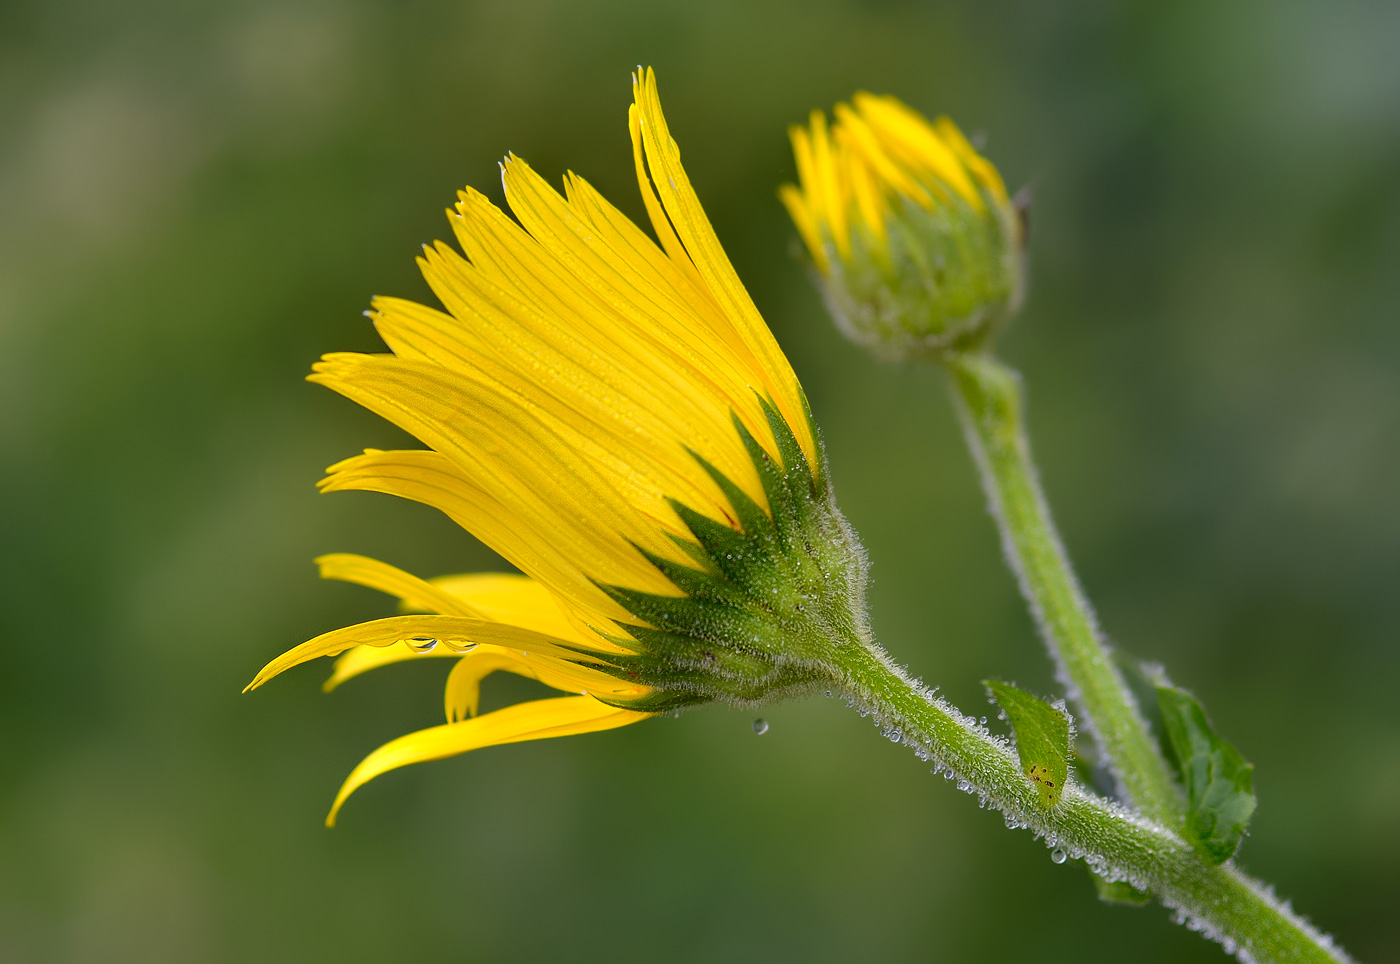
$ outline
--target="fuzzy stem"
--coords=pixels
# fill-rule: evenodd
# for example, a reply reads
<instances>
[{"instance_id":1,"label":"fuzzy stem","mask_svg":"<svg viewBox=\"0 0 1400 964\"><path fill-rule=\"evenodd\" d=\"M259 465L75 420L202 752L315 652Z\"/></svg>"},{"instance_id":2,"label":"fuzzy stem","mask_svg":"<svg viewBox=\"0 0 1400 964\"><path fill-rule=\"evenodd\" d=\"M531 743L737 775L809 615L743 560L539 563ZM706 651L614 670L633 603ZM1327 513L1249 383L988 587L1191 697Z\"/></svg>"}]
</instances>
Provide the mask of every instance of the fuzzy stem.
<instances>
[{"instance_id":1,"label":"fuzzy stem","mask_svg":"<svg viewBox=\"0 0 1400 964\"><path fill-rule=\"evenodd\" d=\"M1182 799L1166 763L1103 640L1090 606L1076 579L1055 528L1037 478L1021 416L1022 401L1018 373L988 355L964 354L945 358L965 431L1010 562L1077 712L1080 726L1094 737L1125 798L1154 821L1174 827L1181 818Z\"/></svg>"},{"instance_id":2,"label":"fuzzy stem","mask_svg":"<svg viewBox=\"0 0 1400 964\"><path fill-rule=\"evenodd\" d=\"M1346 962L1351 960L1340 948L1231 864L1209 866L1178 833L1101 797L1071 778L1059 803L1046 810L1035 786L1021 771L1011 746L906 675L879 647L854 644L841 649L843 695L858 709L873 716L888 734L957 778L959 787L983 796L989 805L1004 812L1008 825L1030 829L1070 857L1084 860L1094 872L1110 880L1125 880L1159 898L1190 928L1220 942L1226 950L1246 962Z\"/></svg>"}]
</instances>

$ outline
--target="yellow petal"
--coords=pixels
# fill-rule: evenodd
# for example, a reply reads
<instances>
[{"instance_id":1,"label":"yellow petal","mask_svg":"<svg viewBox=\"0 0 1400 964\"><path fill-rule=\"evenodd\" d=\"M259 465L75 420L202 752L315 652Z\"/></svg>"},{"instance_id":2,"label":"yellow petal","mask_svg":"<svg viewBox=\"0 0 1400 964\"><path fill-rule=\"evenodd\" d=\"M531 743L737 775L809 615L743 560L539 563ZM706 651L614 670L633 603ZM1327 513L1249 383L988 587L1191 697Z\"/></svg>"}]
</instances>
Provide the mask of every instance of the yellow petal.
<instances>
[{"instance_id":1,"label":"yellow petal","mask_svg":"<svg viewBox=\"0 0 1400 964\"><path fill-rule=\"evenodd\" d=\"M437 508L516 567L559 593L582 623L612 634L620 633L616 622L630 620L630 615L600 590L558 543L548 539L531 538L525 521L475 485L452 463L436 452L421 450L371 450L331 466L320 485L322 491L359 490L392 494Z\"/></svg>"},{"instance_id":2,"label":"yellow petal","mask_svg":"<svg viewBox=\"0 0 1400 964\"><path fill-rule=\"evenodd\" d=\"M577 657L576 651L549 637L513 626L467 617L436 615L402 615L364 622L320 635L284 653L267 664L246 688L245 692L255 689L271 678L294 666L319 657L336 655L356 645L389 646L404 640L436 640L439 644L460 649L474 644L491 643L508 648L566 659Z\"/></svg>"},{"instance_id":3,"label":"yellow petal","mask_svg":"<svg viewBox=\"0 0 1400 964\"><path fill-rule=\"evenodd\" d=\"M385 646L357 645L341 654L335 661L331 675L322 685L323 691L330 692L346 681L371 670L400 662L427 658L462 657L462 653L444 646L437 646L430 650L415 650L404 642L396 642Z\"/></svg>"},{"instance_id":4,"label":"yellow petal","mask_svg":"<svg viewBox=\"0 0 1400 964\"><path fill-rule=\"evenodd\" d=\"M863 221L881 246L885 245L887 238L885 215L888 206L883 194L876 186L867 165L850 151L846 149L847 158L845 165L851 181L852 193Z\"/></svg>"},{"instance_id":5,"label":"yellow petal","mask_svg":"<svg viewBox=\"0 0 1400 964\"><path fill-rule=\"evenodd\" d=\"M820 221L826 218L825 207L818 183L811 136L803 125L790 125L789 136L793 148L799 183L803 191L806 205L815 220ZM825 121L824 115L819 111L812 111L812 123L815 128L817 116L821 116L823 125Z\"/></svg>"},{"instance_id":6,"label":"yellow petal","mask_svg":"<svg viewBox=\"0 0 1400 964\"><path fill-rule=\"evenodd\" d=\"M578 623L548 588L524 575L505 573L482 573L445 576L426 582L366 557L346 555L322 558L336 560L346 574L368 570L382 577L382 568L413 582L399 586L417 597L435 593L437 610L448 614L469 615L604 652L627 651ZM494 660L508 664L498 668L526 667L521 673L568 691L619 694L638 691L635 687L624 687L613 677L546 657L528 656L482 643L465 658L484 667L483 656L490 652ZM358 645L339 656L323 689L330 692L348 679L382 666L419 658L462 657L460 653L443 645L424 652L400 642L386 646ZM455 668L448 682L448 703L454 706L453 679L469 671ZM351 579L393 593L387 580L375 585L367 579ZM402 597L409 608L422 608L411 595ZM494 670L481 668L478 680Z\"/></svg>"},{"instance_id":7,"label":"yellow petal","mask_svg":"<svg viewBox=\"0 0 1400 964\"><path fill-rule=\"evenodd\" d=\"M642 114L640 105L635 103L629 107L629 128L633 145L634 163L639 186L650 221L662 247L675 265L707 299L714 297L705 280L697 270L685 248L678 238L648 173L642 134Z\"/></svg>"},{"instance_id":8,"label":"yellow petal","mask_svg":"<svg viewBox=\"0 0 1400 964\"><path fill-rule=\"evenodd\" d=\"M517 626L535 632L596 647L604 642L593 633L580 633L556 597L541 583L522 575L506 573L475 573L438 577L432 580L432 585L443 593L459 599L486 619Z\"/></svg>"},{"instance_id":9,"label":"yellow petal","mask_svg":"<svg viewBox=\"0 0 1400 964\"><path fill-rule=\"evenodd\" d=\"M522 160L512 157L505 165L504 183L511 208L548 258L538 258L529 276L551 297L554 314L595 315L606 335L600 347L626 364L627 383L612 386L614 391L652 387L665 396L667 407L680 410L661 412L671 429L663 436L683 438L708 459L730 460L742 451L733 444L730 410L740 413L761 439L765 434L761 409L745 376L754 364L732 326L709 297L687 304L657 287L645 269L651 258L636 256L630 241L594 228ZM716 433L714 440L695 434L683 418L690 407L703 403L702 413L714 421L694 427ZM713 462L743 485L745 470L742 457L732 467ZM761 490L755 486L750 496L761 502ZM614 249L608 240L617 240L621 247ZM652 410L643 402L641 415Z\"/></svg>"},{"instance_id":10,"label":"yellow petal","mask_svg":"<svg viewBox=\"0 0 1400 964\"><path fill-rule=\"evenodd\" d=\"M365 556L346 553L322 555L315 560L323 579L333 579L355 583L398 597L408 608L448 615L483 617L483 613L472 608L463 596L454 594L395 567Z\"/></svg>"},{"instance_id":11,"label":"yellow petal","mask_svg":"<svg viewBox=\"0 0 1400 964\"><path fill-rule=\"evenodd\" d=\"M571 172L565 178L566 196L580 218L598 233L623 261L625 268L647 278L661 297L665 299L665 306L676 311L679 317L702 317L719 308L701 284L692 266L686 271L687 264L678 264L643 231L605 198L583 178Z\"/></svg>"},{"instance_id":12,"label":"yellow petal","mask_svg":"<svg viewBox=\"0 0 1400 964\"><path fill-rule=\"evenodd\" d=\"M837 135L844 144L870 167L877 179L895 191L926 207L932 207L934 198L920 181L911 175L904 164L892 157L886 145L863 117L844 104L838 104L835 109L838 125Z\"/></svg>"},{"instance_id":13,"label":"yellow petal","mask_svg":"<svg viewBox=\"0 0 1400 964\"><path fill-rule=\"evenodd\" d=\"M813 181L811 194L819 205L828 226L838 253L843 259L850 257L851 249L849 222L847 216L847 181L843 168L837 164L837 153L834 149L823 112L815 110L811 113L810 168Z\"/></svg>"},{"instance_id":14,"label":"yellow petal","mask_svg":"<svg viewBox=\"0 0 1400 964\"><path fill-rule=\"evenodd\" d=\"M661 557L686 561L668 533L687 537L683 524L640 469L623 461L620 453L555 418L526 397L509 393L481 378L393 356L336 353L318 362L311 380L321 382L406 430L456 464L459 470L525 522L527 538L553 541L595 580L674 596L676 589L636 550L639 546Z\"/></svg>"},{"instance_id":15,"label":"yellow petal","mask_svg":"<svg viewBox=\"0 0 1400 964\"><path fill-rule=\"evenodd\" d=\"M872 134L885 149L916 169L930 173L949 186L980 212L985 207L958 154L940 137L940 133L921 115L892 96L877 97L861 91L853 99L862 121L869 126Z\"/></svg>"},{"instance_id":16,"label":"yellow petal","mask_svg":"<svg viewBox=\"0 0 1400 964\"><path fill-rule=\"evenodd\" d=\"M470 616L519 628L606 652L626 651L590 630L581 628L547 587L524 575L508 573L480 573L445 576L427 582L377 560L353 554L330 554L317 559L323 578L336 578L365 585L400 597L403 611L427 610L439 614ZM591 687L593 692L621 693L612 677L569 664L550 669L552 663L483 644L470 654L473 661L481 664L484 652L498 653L493 658L510 666L543 667L540 672L528 668L522 673L575 693ZM359 645L345 652L336 660L331 677L322 686L328 693L347 680L377 667L419 658L461 657L460 653L443 645L426 651L398 642L387 646ZM478 680L493 671L482 668ZM566 680L569 685L557 686L557 680ZM449 703L453 684L449 679Z\"/></svg>"},{"instance_id":17,"label":"yellow petal","mask_svg":"<svg viewBox=\"0 0 1400 964\"><path fill-rule=\"evenodd\" d=\"M979 154L952 120L945 116L940 116L935 122L935 128L944 141L949 145L975 177L979 181L989 190L1000 204L1009 206L1010 202L1004 183L996 167Z\"/></svg>"},{"instance_id":18,"label":"yellow petal","mask_svg":"<svg viewBox=\"0 0 1400 964\"><path fill-rule=\"evenodd\" d=\"M687 447L700 452L763 505L765 500L754 469L734 437L730 412L741 412L751 424L763 418L757 399L740 377L736 360L704 334L706 321L678 305L638 271L620 269L625 260L609 250L606 258L575 237L584 255L560 241L560 251L550 252L478 194L465 191L454 226L464 247L476 253L470 263L443 244L427 250L420 264L431 287L456 318L392 299L376 299L375 325L398 357L427 361L479 378L537 404L543 412L585 433L617 459L654 475L657 488L712 517L721 518L727 504L714 482L698 469ZM537 235L573 235L558 224L580 224L564 201L518 160L506 166L509 197Z\"/></svg>"},{"instance_id":19,"label":"yellow petal","mask_svg":"<svg viewBox=\"0 0 1400 964\"><path fill-rule=\"evenodd\" d=\"M447 679L444 694L444 706L447 722L454 723L478 715L481 680L492 673L501 670L513 671L522 676L537 678L529 665L510 659L508 651L494 649L479 654L475 652L464 657L454 666Z\"/></svg>"},{"instance_id":20,"label":"yellow petal","mask_svg":"<svg viewBox=\"0 0 1400 964\"><path fill-rule=\"evenodd\" d=\"M373 752L354 769L339 791L326 821L327 826L333 826L339 810L351 793L378 775L409 764L445 758L487 746L610 729L647 719L653 714L616 708L602 703L588 696L549 699L514 705L476 718L426 729L394 740Z\"/></svg>"},{"instance_id":21,"label":"yellow petal","mask_svg":"<svg viewBox=\"0 0 1400 964\"><path fill-rule=\"evenodd\" d=\"M804 242L817 265L818 269L824 274L829 272L830 266L818 223L809 206L803 192L793 185L785 184L779 188L779 198L787 209Z\"/></svg>"},{"instance_id":22,"label":"yellow petal","mask_svg":"<svg viewBox=\"0 0 1400 964\"><path fill-rule=\"evenodd\" d=\"M450 673L445 687L444 702L448 723L475 716L478 710L481 680L496 671L506 671L537 680L557 690L606 698L612 703L640 696L650 691L647 687L627 684L603 672L565 661L533 654L526 656L516 651L484 644L459 660Z\"/></svg>"},{"instance_id":23,"label":"yellow petal","mask_svg":"<svg viewBox=\"0 0 1400 964\"><path fill-rule=\"evenodd\" d=\"M649 68L634 78L634 95L638 109L639 140L664 212L700 277L731 324L758 361L755 387L765 390L793 430L813 469L817 465L815 440L807 420L806 405L794 372L757 310L724 251L681 164L678 147L671 137L661 110L654 74Z\"/></svg>"},{"instance_id":24,"label":"yellow petal","mask_svg":"<svg viewBox=\"0 0 1400 964\"><path fill-rule=\"evenodd\" d=\"M526 576L508 573L477 573L436 577L431 583L446 592L460 597L487 619L602 652L628 652L601 635L626 636L620 629L613 633L611 624L601 626L581 620L570 600L562 598L546 585Z\"/></svg>"}]
</instances>

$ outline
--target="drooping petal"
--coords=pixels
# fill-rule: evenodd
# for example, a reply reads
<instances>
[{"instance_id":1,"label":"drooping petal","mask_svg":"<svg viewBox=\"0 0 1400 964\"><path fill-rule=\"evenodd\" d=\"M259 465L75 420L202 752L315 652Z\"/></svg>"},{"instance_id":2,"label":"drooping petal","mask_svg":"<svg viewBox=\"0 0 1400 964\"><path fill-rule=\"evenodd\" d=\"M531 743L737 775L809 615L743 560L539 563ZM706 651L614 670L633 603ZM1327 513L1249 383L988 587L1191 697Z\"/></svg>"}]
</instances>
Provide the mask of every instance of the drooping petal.
<instances>
[{"instance_id":1,"label":"drooping petal","mask_svg":"<svg viewBox=\"0 0 1400 964\"><path fill-rule=\"evenodd\" d=\"M345 651L334 661L332 675L322 683L323 691L330 692L346 681L374 669L412 660L451 657L461 658L462 654L445 646L440 646L427 650L416 650L400 640L385 646L362 644Z\"/></svg>"},{"instance_id":2,"label":"drooping petal","mask_svg":"<svg viewBox=\"0 0 1400 964\"><path fill-rule=\"evenodd\" d=\"M644 692L642 688L621 686L615 678L561 659L535 654L523 657L519 652L483 642L465 656L447 645L426 650L414 648L400 641L385 646L360 644L338 656L331 675L322 686L328 693L349 679L376 668L418 658L457 657L470 661L477 670L455 668L447 683L449 707L461 701L452 695L453 680L476 671L478 681L495 670L487 667L487 655L495 668L511 669L570 692L588 691L619 696ZM477 573L436 578L426 585L439 595L457 601L456 605L486 620L519 628L546 637L605 652L626 651L593 632L579 629L549 590L527 576L505 573ZM373 563L364 557L351 557Z\"/></svg>"},{"instance_id":3,"label":"drooping petal","mask_svg":"<svg viewBox=\"0 0 1400 964\"><path fill-rule=\"evenodd\" d=\"M468 668L455 666L447 681L448 719L454 719L452 706L469 706L472 714L476 713L475 692L469 698L454 694L454 688L463 685L460 678L473 676L477 682L500 668L539 680L557 689L576 693L587 692L619 701L643 695L649 691L646 687L622 684L613 676L568 660L531 652L527 656L518 650L482 643L466 653L442 645L428 650L416 650L403 641L383 647L363 644L346 651L336 659L331 676L323 684L323 691L330 692L348 680L377 668L417 659L454 658L469 664Z\"/></svg>"},{"instance_id":4,"label":"drooping petal","mask_svg":"<svg viewBox=\"0 0 1400 964\"><path fill-rule=\"evenodd\" d=\"M444 704L448 723L477 715L481 680L496 671L505 671L537 680L558 690L579 694L590 694L615 703L644 695L649 691L646 687L625 684L614 677L578 664L532 654L525 656L518 652L485 644L462 657L449 674L444 693Z\"/></svg>"},{"instance_id":5,"label":"drooping petal","mask_svg":"<svg viewBox=\"0 0 1400 964\"><path fill-rule=\"evenodd\" d=\"M515 705L479 717L425 729L396 739L375 750L354 769L341 788L326 819L327 826L333 826L338 812L345 801L356 789L385 772L411 764L450 757L488 746L610 729L647 719L653 714L611 707L587 695L547 699Z\"/></svg>"},{"instance_id":6,"label":"drooping petal","mask_svg":"<svg viewBox=\"0 0 1400 964\"><path fill-rule=\"evenodd\" d=\"M520 661L511 659L508 651L494 649L480 653L474 653L455 664L447 680L444 691L444 707L447 723L454 723L477 715L480 701L480 683L487 676L497 671L512 671L519 675L531 678L538 678L531 666ZM559 687L578 693L582 688Z\"/></svg>"},{"instance_id":7,"label":"drooping petal","mask_svg":"<svg viewBox=\"0 0 1400 964\"><path fill-rule=\"evenodd\" d=\"M491 643L508 648L566 659L577 658L578 651L547 636L516 627L474 618L438 615L403 615L364 622L320 635L286 652L268 663L244 690L249 692L289 668L319 657L337 655L356 645L387 646L406 640L422 640L425 647L431 641L464 651L474 644Z\"/></svg>"}]
</instances>

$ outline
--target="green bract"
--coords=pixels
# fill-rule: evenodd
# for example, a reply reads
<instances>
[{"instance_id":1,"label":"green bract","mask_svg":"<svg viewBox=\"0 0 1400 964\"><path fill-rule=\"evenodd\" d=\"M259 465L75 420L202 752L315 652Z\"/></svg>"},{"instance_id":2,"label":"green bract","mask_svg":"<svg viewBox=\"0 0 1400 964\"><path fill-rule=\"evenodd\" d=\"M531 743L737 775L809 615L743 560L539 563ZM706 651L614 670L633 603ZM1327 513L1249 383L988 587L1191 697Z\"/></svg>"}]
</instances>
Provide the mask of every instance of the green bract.
<instances>
[{"instance_id":1,"label":"green bract","mask_svg":"<svg viewBox=\"0 0 1400 964\"><path fill-rule=\"evenodd\" d=\"M979 211L959 197L929 209L907 198L898 199L885 223L887 234L884 244L865 232L853 232L849 258L834 260L819 282L832 315L845 335L880 356L892 359L936 357L948 351L973 349L987 343L1020 308L1024 286L1024 263L1021 227L1016 211L986 195L986 210Z\"/></svg>"},{"instance_id":2,"label":"green bract","mask_svg":"<svg viewBox=\"0 0 1400 964\"><path fill-rule=\"evenodd\" d=\"M608 594L638 619L626 629L643 645L638 652L610 656L607 670L624 679L655 688L654 694L631 707L656 710L712 701L746 704L834 685L842 678L838 651L852 646L875 647L865 614L866 558L852 529L836 507L824 467L813 472L787 422L765 400L764 407L777 442L782 465L768 454L737 418L733 422L756 467L769 505L766 511L731 480L700 457L694 456L727 496L741 529L737 530L677 502L671 503L695 540L675 539L696 565L686 566L644 551L645 555L685 596L660 595L606 585Z\"/></svg>"}]
</instances>

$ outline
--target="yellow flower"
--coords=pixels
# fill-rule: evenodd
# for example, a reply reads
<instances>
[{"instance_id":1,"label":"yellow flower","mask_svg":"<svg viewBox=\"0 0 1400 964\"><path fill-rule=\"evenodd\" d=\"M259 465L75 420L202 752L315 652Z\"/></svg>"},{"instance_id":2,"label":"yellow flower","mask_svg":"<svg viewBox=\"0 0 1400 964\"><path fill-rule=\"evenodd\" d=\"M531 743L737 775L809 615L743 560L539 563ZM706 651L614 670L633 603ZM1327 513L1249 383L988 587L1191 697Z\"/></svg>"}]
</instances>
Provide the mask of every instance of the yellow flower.
<instances>
[{"instance_id":1,"label":"yellow flower","mask_svg":"<svg viewBox=\"0 0 1400 964\"><path fill-rule=\"evenodd\" d=\"M248 688L313 657L340 655L326 689L376 666L418 658L457 657L445 690L447 723L400 738L375 751L350 774L327 821L355 788L390 769L490 745L618 727L676 707L717 700L745 703L840 682L838 652L851 645L872 646L864 615L865 558L832 499L822 454L801 387L722 249L679 160L649 70L635 75L630 124L638 182L659 245L571 172L562 197L517 157L503 164L504 191L515 222L473 189L462 192L448 219L465 256L441 241L425 249L418 265L446 311L395 298L374 298L370 315L390 354L327 354L309 376L403 428L427 446L422 450L370 451L332 466L321 488L383 491L437 507L525 574L479 574L424 581L378 561L347 554L320 558L321 574L397 595L407 613L324 633L271 661ZM528 676L570 694L476 715L480 680L498 669Z\"/></svg>"},{"instance_id":2,"label":"yellow flower","mask_svg":"<svg viewBox=\"0 0 1400 964\"><path fill-rule=\"evenodd\" d=\"M942 116L932 123L894 97L856 93L852 105L837 104L831 128L822 112L813 110L808 127L794 126L790 132L801 187L785 184L779 192L816 266L828 304L844 332L859 343L893 358L923 355L980 344L1019 306L1023 284L1023 224L995 167L980 155L951 120Z\"/></svg>"}]
</instances>

